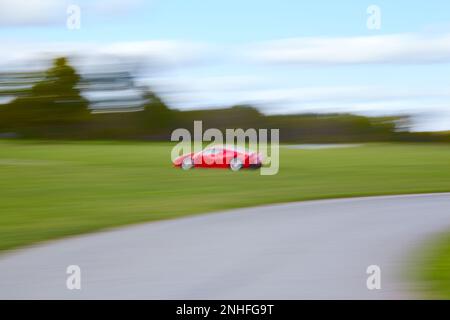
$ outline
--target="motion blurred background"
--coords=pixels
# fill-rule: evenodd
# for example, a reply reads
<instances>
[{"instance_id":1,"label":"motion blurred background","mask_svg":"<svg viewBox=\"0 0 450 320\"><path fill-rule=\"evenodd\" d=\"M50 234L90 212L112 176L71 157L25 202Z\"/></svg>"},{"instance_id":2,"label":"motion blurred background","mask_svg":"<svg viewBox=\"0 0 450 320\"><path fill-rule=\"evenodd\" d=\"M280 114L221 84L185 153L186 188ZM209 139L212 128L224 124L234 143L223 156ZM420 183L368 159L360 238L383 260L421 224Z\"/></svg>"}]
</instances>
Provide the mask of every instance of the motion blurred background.
<instances>
[{"instance_id":1,"label":"motion blurred background","mask_svg":"<svg viewBox=\"0 0 450 320\"><path fill-rule=\"evenodd\" d=\"M0 251L41 241L131 223L176 217L189 214L277 202L349 196L450 191L450 27L450 3L438 0L422 1L377 1L375 10L366 1L205 1L27 0L0 0ZM280 143L301 146L281 148L280 173L270 179L249 171L236 176L224 171L187 173L183 175L170 166L170 133L177 128L192 129L194 120L203 120L203 128L280 128ZM450 291L450 245L447 237L423 272L445 297ZM301 147L310 144L353 143L352 147L314 150ZM379 28L371 28L369 21L375 16L380 22Z\"/></svg>"},{"instance_id":2,"label":"motion blurred background","mask_svg":"<svg viewBox=\"0 0 450 320\"><path fill-rule=\"evenodd\" d=\"M327 0L316 4L290 1L279 4L270 1L226 2L207 4L201 1L126 1L16 1L2 0L0 10L2 49L0 53L0 91L2 135L87 139L101 138L164 139L174 128L189 126L193 119L202 119L211 127L276 127L281 129L283 141L376 141L407 140L448 141L450 126L448 79L450 50L447 4L437 1L427 3L399 1L394 4L384 1L371 6L362 1L351 1L342 5Z\"/></svg>"}]
</instances>

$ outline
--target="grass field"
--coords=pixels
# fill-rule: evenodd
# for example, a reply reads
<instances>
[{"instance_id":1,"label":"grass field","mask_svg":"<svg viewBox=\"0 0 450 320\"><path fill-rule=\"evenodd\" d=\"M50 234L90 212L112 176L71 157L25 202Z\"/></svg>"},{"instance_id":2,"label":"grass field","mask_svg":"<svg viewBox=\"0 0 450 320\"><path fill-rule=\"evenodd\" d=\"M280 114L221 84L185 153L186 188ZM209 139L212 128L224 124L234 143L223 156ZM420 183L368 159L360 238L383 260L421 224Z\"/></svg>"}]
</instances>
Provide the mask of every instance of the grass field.
<instances>
[{"instance_id":1,"label":"grass field","mask_svg":"<svg viewBox=\"0 0 450 320\"><path fill-rule=\"evenodd\" d=\"M261 176L258 171L243 171L235 173L225 169L197 169L186 172L172 167L170 161L171 144L135 142L64 142L8 141L0 141L0 250L26 245L40 241L97 230L103 228L145 221L173 218L190 214L271 203L312 199L370 195L450 191L450 147L446 145L414 144L376 144L353 148L313 150L299 150L281 149L279 174L273 176Z\"/></svg>"},{"instance_id":2,"label":"grass field","mask_svg":"<svg viewBox=\"0 0 450 320\"><path fill-rule=\"evenodd\" d=\"M423 249L424 253L422 254L420 267L416 271L415 277L423 280L424 286L422 290L425 297L433 299L445 299L450 300L450 232L440 236L431 243L430 243Z\"/></svg>"}]
</instances>

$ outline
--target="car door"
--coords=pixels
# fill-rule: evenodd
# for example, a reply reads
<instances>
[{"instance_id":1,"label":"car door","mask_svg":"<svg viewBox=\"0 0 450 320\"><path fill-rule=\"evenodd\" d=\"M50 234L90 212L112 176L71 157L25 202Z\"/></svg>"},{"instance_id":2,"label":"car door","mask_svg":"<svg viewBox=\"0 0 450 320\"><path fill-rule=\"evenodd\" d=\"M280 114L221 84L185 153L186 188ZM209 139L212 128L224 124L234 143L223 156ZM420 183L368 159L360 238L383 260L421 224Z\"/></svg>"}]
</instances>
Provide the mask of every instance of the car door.
<instances>
[{"instance_id":1,"label":"car door","mask_svg":"<svg viewBox=\"0 0 450 320\"><path fill-rule=\"evenodd\" d=\"M215 157L214 157L213 153L215 152L214 148L209 148L211 149L206 149L202 151L201 156L201 163L197 166L202 167L209 167L213 165Z\"/></svg>"},{"instance_id":2,"label":"car door","mask_svg":"<svg viewBox=\"0 0 450 320\"><path fill-rule=\"evenodd\" d=\"M228 167L230 163L231 160L236 157L236 153L235 151L230 149L226 149L225 151L224 149L224 162L223 160L224 165L222 166L227 167Z\"/></svg>"},{"instance_id":3,"label":"car door","mask_svg":"<svg viewBox=\"0 0 450 320\"><path fill-rule=\"evenodd\" d=\"M223 167L224 165L227 166L224 163L224 149L215 147L217 148L213 148L211 153L208 155L208 159L209 167Z\"/></svg>"},{"instance_id":4,"label":"car door","mask_svg":"<svg viewBox=\"0 0 450 320\"><path fill-rule=\"evenodd\" d=\"M214 155L215 157L215 167L226 167L228 166L226 162L226 154L227 150L222 148L216 148L215 151Z\"/></svg>"}]
</instances>

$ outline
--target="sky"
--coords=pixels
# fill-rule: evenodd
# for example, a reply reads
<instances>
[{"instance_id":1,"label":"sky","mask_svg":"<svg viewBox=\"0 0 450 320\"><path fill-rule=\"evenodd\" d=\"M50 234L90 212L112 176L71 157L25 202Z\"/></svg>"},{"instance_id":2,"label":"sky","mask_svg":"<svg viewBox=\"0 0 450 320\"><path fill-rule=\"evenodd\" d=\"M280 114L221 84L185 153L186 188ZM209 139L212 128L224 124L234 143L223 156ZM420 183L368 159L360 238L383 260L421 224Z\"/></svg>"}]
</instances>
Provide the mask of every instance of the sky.
<instances>
[{"instance_id":1,"label":"sky","mask_svg":"<svg viewBox=\"0 0 450 320\"><path fill-rule=\"evenodd\" d=\"M150 85L174 108L189 109L221 107L243 103L254 104L266 113L347 112L370 115L414 114L414 130L450 130L450 2L441 0L416 1L412 0L380 1L349 0L345 1L319 0L312 1L290 0L203 1L197 0L127 0L0 0L0 71L40 65L36 61L63 54L72 55L74 64L80 69L116 63L138 65L136 73L140 82ZM79 10L79 29L69 29L66 22L75 16L69 5L76 5Z\"/></svg>"}]
</instances>

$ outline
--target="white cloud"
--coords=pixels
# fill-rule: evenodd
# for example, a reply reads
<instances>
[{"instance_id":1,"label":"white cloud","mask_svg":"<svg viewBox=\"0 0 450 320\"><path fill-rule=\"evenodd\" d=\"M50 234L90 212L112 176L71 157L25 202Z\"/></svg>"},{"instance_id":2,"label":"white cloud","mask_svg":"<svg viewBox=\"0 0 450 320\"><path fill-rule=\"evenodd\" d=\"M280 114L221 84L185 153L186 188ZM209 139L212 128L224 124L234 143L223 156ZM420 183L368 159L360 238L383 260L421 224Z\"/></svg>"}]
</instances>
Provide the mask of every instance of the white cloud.
<instances>
[{"instance_id":1,"label":"white cloud","mask_svg":"<svg viewBox=\"0 0 450 320\"><path fill-rule=\"evenodd\" d=\"M391 87L381 86L365 86L361 85L310 87L300 87L272 89L270 82L263 83L259 78L243 75L237 76L219 77L208 77L196 78L191 80L167 77L160 78L156 77L148 80L148 82L168 93L167 97L180 108L189 107L223 106L241 103L248 103L267 107L267 111L274 113L281 112L311 111L323 109L327 111L340 109L348 111L355 111L359 106L362 110L367 111L372 109L385 112L390 110L411 109L423 109L430 104L435 106L437 102L442 102L441 107L447 106L446 101L450 101L450 92L446 87L424 89L401 86Z\"/></svg>"},{"instance_id":2,"label":"white cloud","mask_svg":"<svg viewBox=\"0 0 450 320\"><path fill-rule=\"evenodd\" d=\"M0 26L28 26L51 25L61 24L65 26L65 22L67 18L67 7L72 4L79 5L82 10L82 14L88 13L97 17L106 16L110 16L125 15L139 8L145 2L142 0L130 0L126 1L114 0L79 0L75 1L69 0L0 0Z\"/></svg>"},{"instance_id":3,"label":"white cloud","mask_svg":"<svg viewBox=\"0 0 450 320\"><path fill-rule=\"evenodd\" d=\"M77 67L83 68L97 65L100 67L106 64L138 64L145 68L145 67L166 69L176 67L190 66L194 64L202 64L206 62L211 55L209 53L212 49L207 45L193 42L164 40L164 41L113 42L109 43L75 42L33 43L33 42L24 43L10 42L4 42L4 49L0 51L0 68L4 69L17 67L22 65L27 62L42 62L43 65L47 65L48 60L58 56L67 56L76 58Z\"/></svg>"},{"instance_id":4,"label":"white cloud","mask_svg":"<svg viewBox=\"0 0 450 320\"><path fill-rule=\"evenodd\" d=\"M289 103L293 102L298 104L311 103L344 103L366 101L392 101L410 99L418 100L416 99L441 98L450 99L450 91L446 89L427 89L425 90L400 87L395 88L379 86L334 86L330 87L305 87L285 89L265 90L261 90L246 92L248 98L254 101L261 101L274 102L283 101Z\"/></svg>"},{"instance_id":5,"label":"white cloud","mask_svg":"<svg viewBox=\"0 0 450 320\"><path fill-rule=\"evenodd\" d=\"M120 42L108 44L95 48L92 54L107 55L113 55L125 57L142 58L150 62L153 58L156 63L163 63L166 65L180 65L186 63L188 64L202 56L209 50L208 46L206 45L184 41L139 41L135 42Z\"/></svg>"},{"instance_id":6,"label":"white cloud","mask_svg":"<svg viewBox=\"0 0 450 320\"><path fill-rule=\"evenodd\" d=\"M19 26L23 25L27 26L40 25L47 25L63 21L66 17L66 12L65 10L67 5L66 1L52 0L2 0L0 3L0 25L4 26L5 25Z\"/></svg>"},{"instance_id":7,"label":"white cloud","mask_svg":"<svg viewBox=\"0 0 450 320\"><path fill-rule=\"evenodd\" d=\"M313 65L354 64L411 64L434 63L450 62L450 35L440 35L436 36L413 34L395 34L391 35L355 37L342 37L330 38L322 37L285 39L256 44L248 48L248 52L243 54L249 58L266 63Z\"/></svg>"}]
</instances>

